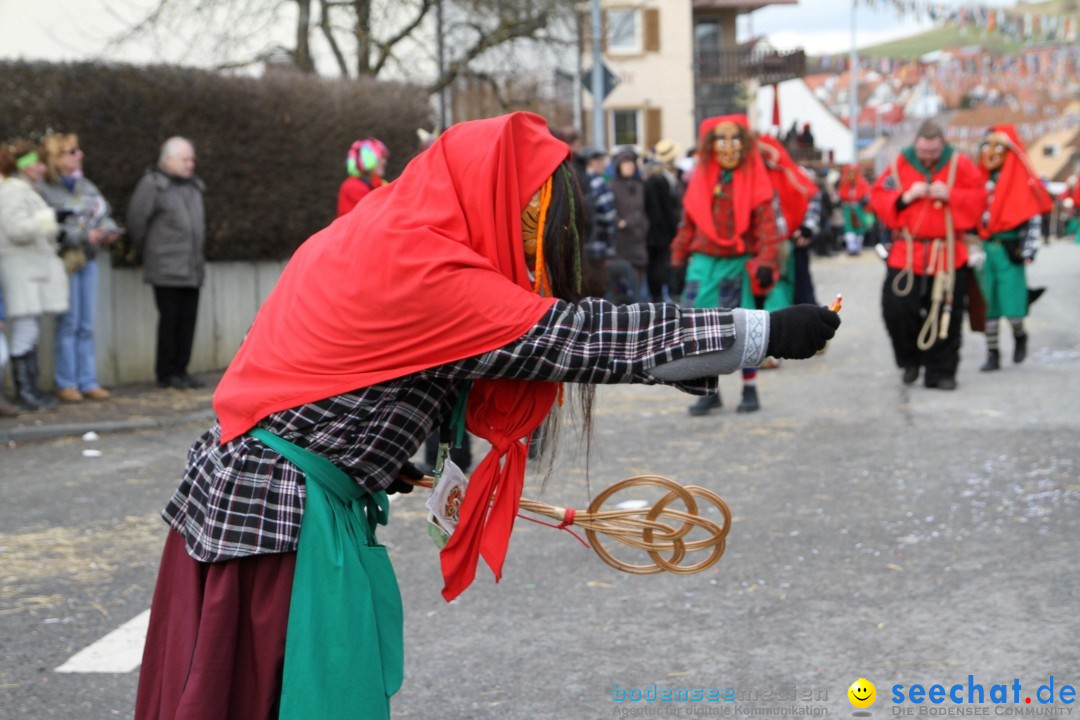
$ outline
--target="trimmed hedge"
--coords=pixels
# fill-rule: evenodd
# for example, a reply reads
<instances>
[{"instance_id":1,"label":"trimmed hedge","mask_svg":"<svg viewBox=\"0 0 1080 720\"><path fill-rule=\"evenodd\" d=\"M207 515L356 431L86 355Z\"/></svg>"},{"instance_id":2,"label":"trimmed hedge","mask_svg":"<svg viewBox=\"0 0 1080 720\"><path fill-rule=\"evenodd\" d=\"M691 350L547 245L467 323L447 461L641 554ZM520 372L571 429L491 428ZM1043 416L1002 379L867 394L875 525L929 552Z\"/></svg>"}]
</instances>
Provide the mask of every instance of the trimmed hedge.
<instances>
[{"instance_id":1,"label":"trimmed hedge","mask_svg":"<svg viewBox=\"0 0 1080 720\"><path fill-rule=\"evenodd\" d=\"M0 61L0 141L17 137L39 139L49 131L77 133L86 155L84 170L111 203L121 224L130 195L146 168L156 163L161 143L172 134L192 138L198 155L196 171L207 185L207 258L214 260L285 259L306 239L335 219L337 188L345 177L344 156L353 140L370 135L380 138L391 150L388 174L393 178L417 151L416 127L431 127L431 109L426 94L417 87L376 81L330 80L291 72L271 73L261 78L229 76L184 67ZM120 246L113 255L122 262L127 248Z\"/></svg>"}]
</instances>

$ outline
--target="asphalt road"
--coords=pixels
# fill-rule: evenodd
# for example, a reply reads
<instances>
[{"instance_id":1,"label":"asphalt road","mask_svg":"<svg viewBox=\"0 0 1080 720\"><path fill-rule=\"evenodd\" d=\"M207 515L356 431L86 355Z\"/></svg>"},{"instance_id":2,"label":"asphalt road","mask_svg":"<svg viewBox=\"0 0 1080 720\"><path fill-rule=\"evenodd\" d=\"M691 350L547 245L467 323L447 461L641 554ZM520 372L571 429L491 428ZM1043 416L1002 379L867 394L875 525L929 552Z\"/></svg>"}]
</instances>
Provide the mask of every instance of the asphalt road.
<instances>
[{"instance_id":1,"label":"asphalt road","mask_svg":"<svg viewBox=\"0 0 1080 720\"><path fill-rule=\"evenodd\" d=\"M844 292L844 325L824 356L759 374L762 412L737 416L738 378L723 379L725 408L708 418L692 418L685 412L692 399L666 387L607 387L598 393L588 490L581 454L573 455L573 437L542 495L550 503L583 507L601 489L626 476L652 472L713 489L725 497L735 516L726 554L714 568L697 575L630 576L611 569L565 533L519 521L501 584L482 567L472 588L453 604L443 602L437 554L426 534L420 492L393 503L391 526L384 531L406 603L407 681L393 704L395 718L593 718L626 715L694 716L800 707L850 717L847 687L862 676L877 684L876 716L892 715L891 687L959 683L1021 683L1026 697L1054 676L1056 687L1080 684L1079 620L1080 398L1080 245L1061 243L1045 250L1031 272L1031 283L1050 286L1029 320L1032 352L1024 365L982 375L983 337L967 336L956 393L901 386L879 315L881 263L871 254L816 263L819 300ZM157 514L179 478L186 447L202 429L194 426L104 436L91 446L103 456L84 459L79 438L0 449L0 719L130 717L138 673L56 673L68 658L148 608L165 529ZM614 696L652 687L733 691L736 701L619 702ZM527 495L539 496L540 477L532 476Z\"/></svg>"}]
</instances>

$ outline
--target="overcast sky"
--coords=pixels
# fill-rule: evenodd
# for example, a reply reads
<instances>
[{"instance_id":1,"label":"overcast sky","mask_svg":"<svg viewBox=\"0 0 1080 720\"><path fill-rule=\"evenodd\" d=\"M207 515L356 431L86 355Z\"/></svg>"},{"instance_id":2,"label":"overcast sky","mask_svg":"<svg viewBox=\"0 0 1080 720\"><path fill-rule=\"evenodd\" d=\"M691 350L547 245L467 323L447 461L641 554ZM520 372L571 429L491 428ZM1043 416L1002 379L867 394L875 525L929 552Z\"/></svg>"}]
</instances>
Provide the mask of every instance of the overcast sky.
<instances>
[{"instance_id":1,"label":"overcast sky","mask_svg":"<svg viewBox=\"0 0 1080 720\"><path fill-rule=\"evenodd\" d=\"M134 18L152 4L151 0L0 0L0 26L5 30L0 37L0 57L18 57L52 60L86 59L99 55L105 47L105 40L124 25L116 16ZM778 6L764 9L742 19L739 30L744 37L752 30L755 35L767 35L778 48L802 47L810 54L843 51L850 47L851 0L801 0L797 6ZM857 37L860 45L869 45L901 37L928 28L929 24L899 19L894 12L859 7L857 14ZM183 48L168 47L158 50L148 45L128 48L110 57L114 59L132 61L176 61L183 57ZM210 59L187 56L184 62L209 65ZM289 42L289 25L287 21L282 24L281 42ZM979 4L1012 5L1008 0L980 0ZM950 4L965 4L958 0Z\"/></svg>"}]
</instances>

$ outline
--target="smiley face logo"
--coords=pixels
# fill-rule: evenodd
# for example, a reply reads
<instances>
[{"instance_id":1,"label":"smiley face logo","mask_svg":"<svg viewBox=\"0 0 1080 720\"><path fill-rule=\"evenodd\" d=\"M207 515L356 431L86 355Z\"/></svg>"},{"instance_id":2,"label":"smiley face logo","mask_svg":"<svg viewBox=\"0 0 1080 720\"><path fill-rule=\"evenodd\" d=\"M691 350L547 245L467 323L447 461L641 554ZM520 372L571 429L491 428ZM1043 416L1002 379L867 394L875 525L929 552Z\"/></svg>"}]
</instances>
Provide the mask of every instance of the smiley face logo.
<instances>
[{"instance_id":1,"label":"smiley face logo","mask_svg":"<svg viewBox=\"0 0 1080 720\"><path fill-rule=\"evenodd\" d=\"M860 678L851 685L848 690L848 697L853 706L860 708L866 708L873 704L876 698L876 689L874 685L864 678Z\"/></svg>"}]
</instances>

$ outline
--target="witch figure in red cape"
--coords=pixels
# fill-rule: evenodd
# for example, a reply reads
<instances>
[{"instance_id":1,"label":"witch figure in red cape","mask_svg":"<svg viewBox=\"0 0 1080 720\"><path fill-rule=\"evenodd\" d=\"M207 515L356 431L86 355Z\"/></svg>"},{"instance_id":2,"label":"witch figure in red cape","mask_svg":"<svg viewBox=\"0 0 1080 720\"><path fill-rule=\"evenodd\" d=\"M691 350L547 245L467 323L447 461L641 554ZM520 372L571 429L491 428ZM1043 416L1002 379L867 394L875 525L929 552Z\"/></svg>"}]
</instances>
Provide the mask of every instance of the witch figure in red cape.
<instances>
[{"instance_id":1,"label":"witch figure in red cape","mask_svg":"<svg viewBox=\"0 0 1080 720\"><path fill-rule=\"evenodd\" d=\"M799 298L813 297L813 287L801 288L799 284L810 281L808 262L802 275L798 271L799 256L806 260L806 251L820 227L821 205L818 188L815 182L792 158L783 144L773 137L761 135L757 141L783 220L785 238L780 245L778 253L778 280L758 304L766 310L775 310L800 302L815 302Z\"/></svg>"},{"instance_id":2,"label":"witch figure in red cape","mask_svg":"<svg viewBox=\"0 0 1080 720\"><path fill-rule=\"evenodd\" d=\"M1014 340L1013 362L1019 364L1026 358L1028 337L1024 324L1029 305L1029 292L1026 279L1026 266L1032 262L1041 245L1042 215L1051 212L1052 201L1028 158L1014 126L1006 124L990 127L980 148L979 162L989 194L988 206L977 228L985 255L975 273L986 308L985 332L987 344L987 359L979 370L992 371L1000 369L1000 319L1005 317L1012 328Z\"/></svg>"},{"instance_id":3,"label":"witch figure in red cape","mask_svg":"<svg viewBox=\"0 0 1080 720\"><path fill-rule=\"evenodd\" d=\"M763 296L775 285L779 272L777 267L779 246L785 235L782 216L774 205L774 190L745 115L728 115L704 119L699 130L699 159L683 198L684 212L683 221L672 247L672 267L685 269L685 286L682 303L695 308L756 307L755 296ZM743 390L738 412L752 412L760 409L756 383L756 366L743 369ZM691 415L702 416L723 405L718 392L703 397L688 409Z\"/></svg>"},{"instance_id":4,"label":"witch figure in red cape","mask_svg":"<svg viewBox=\"0 0 1080 720\"><path fill-rule=\"evenodd\" d=\"M847 251L850 255L858 255L862 250L865 237L870 231L873 215L868 208L870 186L863 174L862 168L858 163L843 166L837 192L841 203L844 225L844 240Z\"/></svg>"},{"instance_id":5,"label":"witch figure in red cape","mask_svg":"<svg viewBox=\"0 0 1080 720\"><path fill-rule=\"evenodd\" d=\"M213 397L218 421L192 445L179 487L162 513L169 524L140 675L135 718L390 718L389 699L404 681L403 607L393 570L374 530L388 520L386 493L411 491L416 474L408 462L427 436L462 406L468 430L491 442L491 451L471 475L456 528L440 554L446 600L454 598L472 583L481 556L499 579L521 495L530 435L551 415L563 383L577 383L587 433L592 388L599 383L666 383L697 394L716 393L717 374L757 365L764 356L810 358L834 333L840 317L824 308L803 305L778 311L687 309L662 303L621 306L581 295L581 239L586 236L584 205L565 143L554 138L539 115L518 113L455 125L412 161L399 178L364 199L364 212L344 216L300 245L255 320Z\"/></svg>"}]
</instances>

